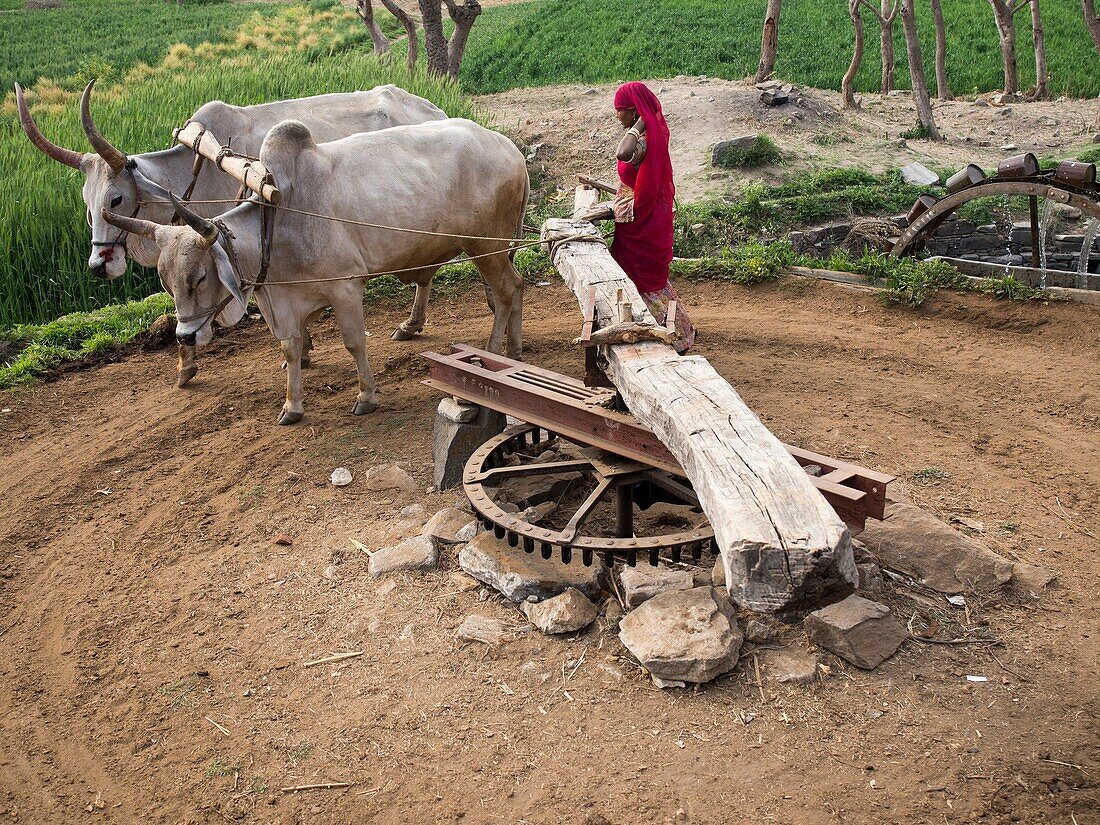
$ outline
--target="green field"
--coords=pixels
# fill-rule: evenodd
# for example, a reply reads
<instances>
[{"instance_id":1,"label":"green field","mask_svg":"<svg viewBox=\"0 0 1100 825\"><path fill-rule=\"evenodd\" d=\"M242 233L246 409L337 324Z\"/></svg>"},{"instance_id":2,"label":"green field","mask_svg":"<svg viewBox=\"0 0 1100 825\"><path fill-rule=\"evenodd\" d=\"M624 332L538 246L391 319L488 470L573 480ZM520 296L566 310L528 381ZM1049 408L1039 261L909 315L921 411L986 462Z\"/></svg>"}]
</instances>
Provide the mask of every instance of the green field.
<instances>
[{"instance_id":1,"label":"green field","mask_svg":"<svg viewBox=\"0 0 1100 825\"><path fill-rule=\"evenodd\" d=\"M365 89L391 81L430 99L455 116L472 116L472 105L454 86L383 66L357 48L363 29L344 13L324 5L285 7L271 19L254 16L225 45L175 46L156 68L139 63L126 74L124 84L96 88L95 120L106 135L127 152L147 151L168 145L172 128L182 123L198 106L213 98L244 104L329 92ZM133 272L110 284L89 278L86 263L89 237L80 190L83 179L79 172L52 162L30 145L19 126L11 94L0 110L0 240L0 325L48 320L74 310L86 310L146 295L158 287L154 274L132 266ZM31 109L41 129L57 143L79 149L87 146L78 118L78 92L47 83L38 85Z\"/></svg>"},{"instance_id":2,"label":"green field","mask_svg":"<svg viewBox=\"0 0 1100 825\"><path fill-rule=\"evenodd\" d=\"M65 0L59 8L26 9L23 2L5 2L0 17L0 87L9 91L15 81L27 86L42 78L64 79L72 77L74 84L94 74L107 81L138 62L159 63L172 45L179 43L195 46L202 42L219 42L234 32L253 14L275 15L281 8L275 4L253 3L231 3L226 0L190 0L182 4L153 0Z\"/></svg>"},{"instance_id":3,"label":"green field","mask_svg":"<svg viewBox=\"0 0 1100 825\"><path fill-rule=\"evenodd\" d=\"M745 0L664 0L658 3L640 3L624 0L540 0L486 9L473 30L463 66L463 86L473 93L489 93L516 87L572 82L590 83L702 74L737 79L756 73L764 2ZM783 5L776 74L786 80L813 87L837 89L850 60L854 36L844 0L786 0ZM948 42L947 72L956 95L1001 88L1003 82L996 29L986 0L943 0ZM1081 97L1100 94L1100 61L1083 22L1079 0L1057 0L1042 4L1052 93ZM856 87L862 91L877 91L880 68L877 22L865 15L866 53ZM1017 17L1020 85L1035 82L1029 16L1023 11ZM928 77L932 81L933 29L928 2L919 2L917 13ZM909 84L900 20L895 25L898 86Z\"/></svg>"}]
</instances>

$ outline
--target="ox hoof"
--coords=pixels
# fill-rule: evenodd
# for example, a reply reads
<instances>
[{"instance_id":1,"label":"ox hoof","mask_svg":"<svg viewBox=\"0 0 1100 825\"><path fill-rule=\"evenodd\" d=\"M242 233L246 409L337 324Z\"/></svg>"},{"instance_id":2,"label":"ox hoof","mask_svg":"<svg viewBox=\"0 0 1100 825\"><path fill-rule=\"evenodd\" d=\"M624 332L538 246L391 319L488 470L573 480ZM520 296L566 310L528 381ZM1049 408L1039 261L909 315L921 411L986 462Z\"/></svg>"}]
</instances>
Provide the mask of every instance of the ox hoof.
<instances>
[{"instance_id":1,"label":"ox hoof","mask_svg":"<svg viewBox=\"0 0 1100 825\"><path fill-rule=\"evenodd\" d=\"M357 401L352 410L353 415L359 416L369 414L375 411L378 406L376 402L368 401Z\"/></svg>"},{"instance_id":2,"label":"ox hoof","mask_svg":"<svg viewBox=\"0 0 1100 825\"><path fill-rule=\"evenodd\" d=\"M304 413L285 410L282 410L278 419L278 424L282 426L287 426L299 423L304 418Z\"/></svg>"},{"instance_id":3,"label":"ox hoof","mask_svg":"<svg viewBox=\"0 0 1100 825\"><path fill-rule=\"evenodd\" d=\"M197 374L199 368L195 365L191 365L186 367L178 372L177 387L181 388L186 386Z\"/></svg>"},{"instance_id":4,"label":"ox hoof","mask_svg":"<svg viewBox=\"0 0 1100 825\"><path fill-rule=\"evenodd\" d=\"M400 341L407 341L415 339L419 331L410 331L401 326L398 326L391 336L391 340Z\"/></svg>"}]
</instances>

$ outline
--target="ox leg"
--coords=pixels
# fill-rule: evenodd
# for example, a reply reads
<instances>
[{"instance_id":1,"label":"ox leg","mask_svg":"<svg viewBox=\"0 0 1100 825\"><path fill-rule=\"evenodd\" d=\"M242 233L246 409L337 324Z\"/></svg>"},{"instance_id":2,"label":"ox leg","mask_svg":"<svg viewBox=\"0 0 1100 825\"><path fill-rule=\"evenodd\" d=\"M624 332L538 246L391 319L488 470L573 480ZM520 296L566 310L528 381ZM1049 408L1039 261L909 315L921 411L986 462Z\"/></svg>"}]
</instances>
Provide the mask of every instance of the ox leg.
<instances>
[{"instance_id":1,"label":"ox leg","mask_svg":"<svg viewBox=\"0 0 1100 825\"><path fill-rule=\"evenodd\" d=\"M299 335L279 341L280 342L286 365L287 380L286 385L286 398L277 423L283 425L291 425L300 422L304 415L304 395L301 377L301 362L303 347L303 340Z\"/></svg>"},{"instance_id":2,"label":"ox leg","mask_svg":"<svg viewBox=\"0 0 1100 825\"><path fill-rule=\"evenodd\" d=\"M334 309L343 340L345 346L354 359L357 371L359 391L352 411L353 415L364 415L373 412L377 407L377 397L376 386L370 366L365 343L365 325L362 301L349 301Z\"/></svg>"},{"instance_id":3,"label":"ox leg","mask_svg":"<svg viewBox=\"0 0 1100 825\"><path fill-rule=\"evenodd\" d=\"M185 386L194 378L198 371L198 369L195 359L195 348L192 346L178 345L177 380L177 386L181 388Z\"/></svg>"},{"instance_id":4,"label":"ox leg","mask_svg":"<svg viewBox=\"0 0 1100 825\"><path fill-rule=\"evenodd\" d=\"M427 307L429 302L432 280L438 268L433 267L415 273L412 281L416 287L414 301L409 319L399 324L390 339L400 341L411 340L418 334L422 332L425 324Z\"/></svg>"},{"instance_id":5,"label":"ox leg","mask_svg":"<svg viewBox=\"0 0 1100 825\"><path fill-rule=\"evenodd\" d=\"M494 322L487 348L494 353L503 353L506 339L509 357L520 358L522 348L521 325L523 280L506 255L494 255L477 261L478 266L490 292L494 314Z\"/></svg>"}]
</instances>

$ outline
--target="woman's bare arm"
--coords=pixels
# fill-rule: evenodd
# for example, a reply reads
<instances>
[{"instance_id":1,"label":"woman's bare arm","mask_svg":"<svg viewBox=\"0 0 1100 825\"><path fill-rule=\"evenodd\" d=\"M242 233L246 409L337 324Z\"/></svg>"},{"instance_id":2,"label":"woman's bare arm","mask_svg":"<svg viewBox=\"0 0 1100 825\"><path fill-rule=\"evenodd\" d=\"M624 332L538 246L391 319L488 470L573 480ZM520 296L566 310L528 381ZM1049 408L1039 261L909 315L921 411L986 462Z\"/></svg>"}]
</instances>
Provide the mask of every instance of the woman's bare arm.
<instances>
[{"instance_id":1,"label":"woman's bare arm","mask_svg":"<svg viewBox=\"0 0 1100 825\"><path fill-rule=\"evenodd\" d=\"M645 127L643 119L639 118L631 128L625 134L618 145L616 152L617 159L621 161L628 162L634 158L637 148L639 139L645 134Z\"/></svg>"}]
</instances>

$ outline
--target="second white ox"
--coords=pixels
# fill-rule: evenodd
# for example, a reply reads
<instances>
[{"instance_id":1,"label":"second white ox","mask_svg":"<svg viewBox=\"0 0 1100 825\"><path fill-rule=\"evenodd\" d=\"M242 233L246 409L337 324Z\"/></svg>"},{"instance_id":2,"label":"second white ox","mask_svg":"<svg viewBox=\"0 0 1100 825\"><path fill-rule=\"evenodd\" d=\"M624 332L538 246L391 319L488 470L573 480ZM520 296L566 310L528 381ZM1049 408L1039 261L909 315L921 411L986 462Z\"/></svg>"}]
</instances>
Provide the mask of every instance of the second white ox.
<instances>
[{"instance_id":1,"label":"second white ox","mask_svg":"<svg viewBox=\"0 0 1100 825\"><path fill-rule=\"evenodd\" d=\"M487 348L519 357L521 350L522 280L512 263L508 238L520 237L530 187L524 157L510 140L469 120L451 119L366 133L318 145L305 124L291 119L274 127L263 142L259 158L274 175L283 197L275 220L269 272L265 284L256 289L256 299L288 365L286 398L278 423L297 424L304 412L300 359L308 317L331 305L345 345L356 361L360 387L353 412L361 416L377 407L376 389L366 353L363 302L363 282L379 273L437 266L464 252L472 258L493 297L494 321ZM181 205L176 208L188 226L161 225L104 211L105 221L154 241L159 249L158 269L165 284L171 284L178 314L177 337L181 343L203 346L211 341L210 317L230 293L242 306L261 263L261 206L251 201L220 216L242 275L235 273L218 226ZM343 223L287 211L283 207L439 234L417 234Z\"/></svg>"}]
</instances>

